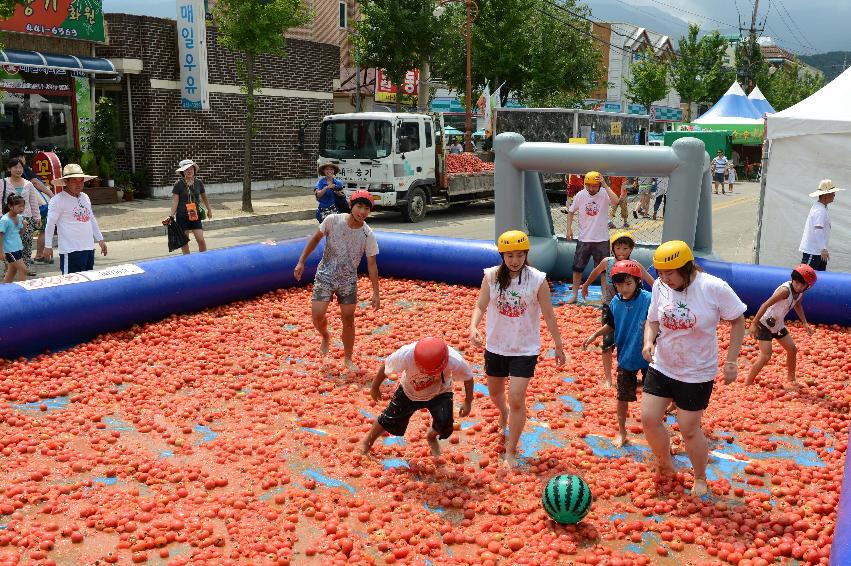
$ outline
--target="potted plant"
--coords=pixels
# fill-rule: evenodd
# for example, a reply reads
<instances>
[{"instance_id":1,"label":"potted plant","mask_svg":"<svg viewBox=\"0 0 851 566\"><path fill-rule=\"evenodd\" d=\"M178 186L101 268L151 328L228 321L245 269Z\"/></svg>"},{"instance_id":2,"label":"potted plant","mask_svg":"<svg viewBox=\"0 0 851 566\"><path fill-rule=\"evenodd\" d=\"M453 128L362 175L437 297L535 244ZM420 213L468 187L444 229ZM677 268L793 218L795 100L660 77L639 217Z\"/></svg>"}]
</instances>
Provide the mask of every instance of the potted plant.
<instances>
[{"instance_id":1,"label":"potted plant","mask_svg":"<svg viewBox=\"0 0 851 566\"><path fill-rule=\"evenodd\" d=\"M115 187L115 179L113 171L113 164L108 160L102 157L99 162L99 171L104 183L106 187Z\"/></svg>"},{"instance_id":2,"label":"potted plant","mask_svg":"<svg viewBox=\"0 0 851 566\"><path fill-rule=\"evenodd\" d=\"M131 180L132 174L128 172L124 171L119 171L115 173L115 186L117 191L121 193L119 197L127 198L126 195L128 191L132 192Z\"/></svg>"},{"instance_id":3,"label":"potted plant","mask_svg":"<svg viewBox=\"0 0 851 566\"><path fill-rule=\"evenodd\" d=\"M93 175L100 175L95 157L91 152L84 152L80 160L80 164L86 174ZM100 178L97 177L89 181L89 185L94 188L100 187Z\"/></svg>"}]
</instances>

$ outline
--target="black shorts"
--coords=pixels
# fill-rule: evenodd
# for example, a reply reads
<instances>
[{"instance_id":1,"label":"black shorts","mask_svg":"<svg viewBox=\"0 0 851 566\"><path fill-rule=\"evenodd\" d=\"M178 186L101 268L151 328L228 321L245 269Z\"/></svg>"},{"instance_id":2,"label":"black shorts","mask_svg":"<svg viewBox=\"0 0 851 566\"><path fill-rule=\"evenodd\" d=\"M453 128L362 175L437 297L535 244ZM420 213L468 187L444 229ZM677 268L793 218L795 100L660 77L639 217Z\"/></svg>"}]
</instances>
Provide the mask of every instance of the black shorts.
<instances>
[{"instance_id":1,"label":"black shorts","mask_svg":"<svg viewBox=\"0 0 851 566\"><path fill-rule=\"evenodd\" d=\"M640 371L642 375L642 379L646 379L647 369L643 368L638 370L629 370L619 367L617 375L617 401L635 402L637 399L638 372Z\"/></svg>"},{"instance_id":2,"label":"black shorts","mask_svg":"<svg viewBox=\"0 0 851 566\"><path fill-rule=\"evenodd\" d=\"M778 340L783 338L789 334L788 329L784 326L780 331L776 333L772 333L769 328L768 328L760 322L758 322L756 330L756 336L757 340L762 341L768 341L770 342L773 338Z\"/></svg>"},{"instance_id":3,"label":"black shorts","mask_svg":"<svg viewBox=\"0 0 851 566\"><path fill-rule=\"evenodd\" d=\"M504 356L485 350L484 358L485 364L485 375L492 377L512 377L531 378L534 374L535 368L538 360L538 356Z\"/></svg>"},{"instance_id":4,"label":"black shorts","mask_svg":"<svg viewBox=\"0 0 851 566\"><path fill-rule=\"evenodd\" d=\"M644 378L643 389L644 395L648 394L664 398L672 398L678 408L688 411L704 411L708 406L714 384L714 380L701 383L689 383L670 378L650 366Z\"/></svg>"},{"instance_id":5,"label":"black shorts","mask_svg":"<svg viewBox=\"0 0 851 566\"><path fill-rule=\"evenodd\" d=\"M414 401L408 398L400 385L388 406L377 419L379 423L385 431L394 436L404 436L411 416L420 409L427 409L432 417L432 428L437 432L440 439L447 439L453 431L453 395L452 391L443 393L427 401Z\"/></svg>"},{"instance_id":6,"label":"black shorts","mask_svg":"<svg viewBox=\"0 0 851 566\"><path fill-rule=\"evenodd\" d=\"M713 173L713 178L714 182L721 183L723 184L725 181L724 173L722 172L720 173L717 172Z\"/></svg>"},{"instance_id":7,"label":"black shorts","mask_svg":"<svg viewBox=\"0 0 851 566\"><path fill-rule=\"evenodd\" d=\"M201 230L203 229L202 222L200 219L193 221L189 219L188 214L183 210L178 210L176 217L177 222L179 227L184 231Z\"/></svg>"},{"instance_id":8,"label":"black shorts","mask_svg":"<svg viewBox=\"0 0 851 566\"><path fill-rule=\"evenodd\" d=\"M823 260L820 254L813 254L803 253L801 263L808 265L816 271L826 271L827 262Z\"/></svg>"},{"instance_id":9,"label":"black shorts","mask_svg":"<svg viewBox=\"0 0 851 566\"><path fill-rule=\"evenodd\" d=\"M605 352L615 350L614 333L611 332L603 335L602 350ZM601 316L601 325L608 325L614 327L614 322L610 318L611 312L608 308L604 307Z\"/></svg>"},{"instance_id":10,"label":"black shorts","mask_svg":"<svg viewBox=\"0 0 851 566\"><path fill-rule=\"evenodd\" d=\"M23 253L22 249L17 251L9 252L4 253L6 263L13 263L22 259L23 257Z\"/></svg>"},{"instance_id":11,"label":"black shorts","mask_svg":"<svg viewBox=\"0 0 851 566\"><path fill-rule=\"evenodd\" d=\"M610 252L610 245L608 241L600 242L586 242L578 241L576 245L572 269L574 273L582 273L585 269L590 259L593 259L595 266L599 264L603 259L609 256Z\"/></svg>"}]
</instances>

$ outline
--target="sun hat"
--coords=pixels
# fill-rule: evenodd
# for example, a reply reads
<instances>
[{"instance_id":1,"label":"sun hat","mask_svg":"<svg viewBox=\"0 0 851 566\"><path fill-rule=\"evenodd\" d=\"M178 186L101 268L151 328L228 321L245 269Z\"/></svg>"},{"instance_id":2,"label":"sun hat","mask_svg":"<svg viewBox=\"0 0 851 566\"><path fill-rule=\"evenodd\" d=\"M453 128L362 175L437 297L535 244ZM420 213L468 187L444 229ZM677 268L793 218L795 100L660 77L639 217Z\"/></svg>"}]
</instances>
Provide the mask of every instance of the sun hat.
<instances>
[{"instance_id":1,"label":"sun hat","mask_svg":"<svg viewBox=\"0 0 851 566\"><path fill-rule=\"evenodd\" d=\"M62 177L53 180L52 184L55 186L65 186L65 180L72 178L81 178L86 181L96 178L96 176L85 174L82 168L79 164L72 163L64 165Z\"/></svg>"},{"instance_id":2,"label":"sun hat","mask_svg":"<svg viewBox=\"0 0 851 566\"><path fill-rule=\"evenodd\" d=\"M846 189L837 188L834 184L832 180L828 179L823 179L818 186L818 190L809 194L809 197L816 198L825 195L845 190Z\"/></svg>"},{"instance_id":3,"label":"sun hat","mask_svg":"<svg viewBox=\"0 0 851 566\"><path fill-rule=\"evenodd\" d=\"M178 168L175 172L178 173L182 173L190 167L194 166L195 168L196 174L199 172L200 168L197 163L190 159L185 159L180 161Z\"/></svg>"},{"instance_id":4,"label":"sun hat","mask_svg":"<svg viewBox=\"0 0 851 566\"><path fill-rule=\"evenodd\" d=\"M327 167L331 167L335 170L335 175L339 173L340 169L338 165L334 163L330 162L324 162L319 165L317 170L319 176L324 176L323 170Z\"/></svg>"}]
</instances>

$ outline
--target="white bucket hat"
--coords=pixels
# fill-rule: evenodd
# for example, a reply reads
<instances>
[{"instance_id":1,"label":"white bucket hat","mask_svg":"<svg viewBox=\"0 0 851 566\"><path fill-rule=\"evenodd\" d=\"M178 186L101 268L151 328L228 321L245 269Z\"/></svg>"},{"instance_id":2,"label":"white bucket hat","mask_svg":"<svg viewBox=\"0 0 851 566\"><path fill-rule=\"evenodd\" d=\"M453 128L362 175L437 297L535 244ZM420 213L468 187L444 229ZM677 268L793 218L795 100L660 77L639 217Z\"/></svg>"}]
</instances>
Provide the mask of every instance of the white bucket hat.
<instances>
[{"instance_id":1,"label":"white bucket hat","mask_svg":"<svg viewBox=\"0 0 851 566\"><path fill-rule=\"evenodd\" d=\"M195 167L196 174L199 172L200 168L197 163L190 159L185 159L180 162L178 168L175 172L178 173L182 173L191 167Z\"/></svg>"},{"instance_id":2,"label":"white bucket hat","mask_svg":"<svg viewBox=\"0 0 851 566\"><path fill-rule=\"evenodd\" d=\"M86 181L96 178L96 176L85 174L82 168L79 164L72 163L64 166L63 171L63 176L53 180L52 184L55 186L66 186L65 179L76 178L81 178Z\"/></svg>"},{"instance_id":3,"label":"white bucket hat","mask_svg":"<svg viewBox=\"0 0 851 566\"><path fill-rule=\"evenodd\" d=\"M831 179L825 179L820 182L818 186L818 190L809 194L809 197L816 198L825 195L845 190L846 189L837 188Z\"/></svg>"}]
</instances>

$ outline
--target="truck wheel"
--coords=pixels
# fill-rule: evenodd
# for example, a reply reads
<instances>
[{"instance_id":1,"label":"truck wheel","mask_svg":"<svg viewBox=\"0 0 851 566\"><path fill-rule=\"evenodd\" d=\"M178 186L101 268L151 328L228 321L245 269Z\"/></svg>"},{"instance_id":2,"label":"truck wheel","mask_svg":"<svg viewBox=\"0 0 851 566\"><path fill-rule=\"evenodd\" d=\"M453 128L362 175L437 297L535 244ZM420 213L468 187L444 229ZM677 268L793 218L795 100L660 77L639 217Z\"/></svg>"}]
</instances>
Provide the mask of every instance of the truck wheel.
<instances>
[{"instance_id":1,"label":"truck wheel","mask_svg":"<svg viewBox=\"0 0 851 566\"><path fill-rule=\"evenodd\" d=\"M423 190L417 187L409 191L407 200L407 204L401 211L403 216L406 221L414 223L421 221L426 216L427 205L426 196Z\"/></svg>"}]
</instances>

